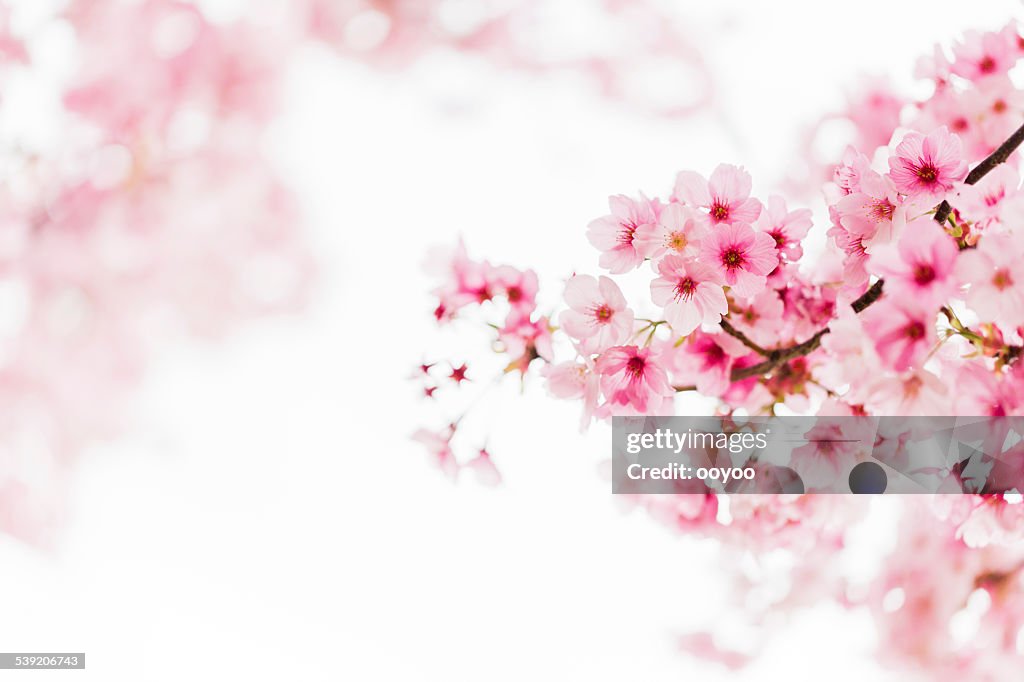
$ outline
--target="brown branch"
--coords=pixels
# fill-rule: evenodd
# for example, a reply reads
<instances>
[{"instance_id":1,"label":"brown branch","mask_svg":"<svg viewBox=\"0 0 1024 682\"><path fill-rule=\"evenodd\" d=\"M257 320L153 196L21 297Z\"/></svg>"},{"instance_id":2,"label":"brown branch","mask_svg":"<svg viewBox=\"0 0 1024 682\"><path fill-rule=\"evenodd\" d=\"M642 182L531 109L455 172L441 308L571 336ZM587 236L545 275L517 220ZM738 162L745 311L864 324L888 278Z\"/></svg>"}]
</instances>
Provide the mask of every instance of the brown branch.
<instances>
[{"instance_id":1,"label":"brown branch","mask_svg":"<svg viewBox=\"0 0 1024 682\"><path fill-rule=\"evenodd\" d=\"M1006 161L1010 156L1024 141L1024 125L1022 125L1000 146L973 169L967 176L964 182L969 185L973 185L998 166ZM940 204L934 219L941 224L945 223L952 211L952 206L945 200Z\"/></svg>"},{"instance_id":2,"label":"brown branch","mask_svg":"<svg viewBox=\"0 0 1024 682\"><path fill-rule=\"evenodd\" d=\"M733 369L729 379L734 382L755 376L769 373L780 365L791 360L808 354L820 347L822 337L830 332L829 328L825 327L808 339L800 343L784 348L763 352L767 359L754 365ZM850 305L857 314L872 304L880 298L883 288L883 280L878 280L863 294ZM695 386L681 386L673 388L678 392L695 390ZM723 325L728 323L723 319Z\"/></svg>"},{"instance_id":3,"label":"brown branch","mask_svg":"<svg viewBox=\"0 0 1024 682\"><path fill-rule=\"evenodd\" d=\"M740 341L744 345L755 352L763 356L768 357L770 353L747 337L742 331L738 330L731 325L728 320L723 318L720 323L722 331Z\"/></svg>"}]
</instances>

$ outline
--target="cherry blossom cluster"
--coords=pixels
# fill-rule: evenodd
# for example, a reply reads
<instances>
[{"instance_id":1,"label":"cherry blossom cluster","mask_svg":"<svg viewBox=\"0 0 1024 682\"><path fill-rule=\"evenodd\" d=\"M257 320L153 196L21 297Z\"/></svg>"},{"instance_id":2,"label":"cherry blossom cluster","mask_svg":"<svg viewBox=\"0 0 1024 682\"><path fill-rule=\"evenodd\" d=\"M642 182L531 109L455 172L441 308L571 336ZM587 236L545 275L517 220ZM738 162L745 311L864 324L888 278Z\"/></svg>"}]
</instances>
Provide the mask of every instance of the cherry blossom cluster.
<instances>
[{"instance_id":1,"label":"cherry blossom cluster","mask_svg":"<svg viewBox=\"0 0 1024 682\"><path fill-rule=\"evenodd\" d=\"M454 249L434 254L429 263L431 270L443 282L432 292L438 301L432 315L441 324L448 324L469 308L486 304L503 306L503 322L490 322L496 334L495 349L506 357L504 372L517 372L524 377L534 360L540 359L546 363L553 362L552 333L554 329L549 319L537 313L538 278L534 271L470 259L461 240ZM458 458L452 445L459 419L457 417L438 432L420 428L413 438L423 444L444 473L454 480L462 469L471 471L487 484L497 484L501 478L486 449L480 447L471 459ZM425 396L432 399L443 382L457 387L470 379L466 363L449 362L446 367L438 367L438 363L422 364L413 375L421 384Z\"/></svg>"},{"instance_id":2,"label":"cherry blossom cluster","mask_svg":"<svg viewBox=\"0 0 1024 682\"><path fill-rule=\"evenodd\" d=\"M606 0L570 7L553 0L521 0L515 3L493 0L290 0L290 8L300 13L301 29L347 56L384 67L401 68L429 52L447 50L482 58L502 68L532 73L566 72L586 76L604 96L667 116L684 116L706 107L713 97L712 79L700 52L693 45L692 28L657 0ZM658 68L675 78L671 96L651 100L636 84L635 73ZM588 31L606 36L601 41L581 48L576 32L583 21Z\"/></svg>"},{"instance_id":3,"label":"cherry blossom cluster","mask_svg":"<svg viewBox=\"0 0 1024 682\"><path fill-rule=\"evenodd\" d=\"M967 31L949 50L938 44L930 55L921 56L913 75L932 87L928 97L917 100L897 90L888 79L880 77L864 78L849 94L847 104L842 110L826 116L808 131L797 159L806 167L794 175L805 177L803 183L792 183L790 188L802 195L807 187L816 192L820 183L830 180L835 159L822 155L817 147L832 121L843 121L852 131L847 143L866 153L888 144L895 129L902 125L921 131L945 126L960 137L969 158L981 158L992 152L1018 125L1024 106L1019 90L1011 82L1010 72L1024 52L1024 38L1021 25L1015 21L994 32Z\"/></svg>"},{"instance_id":4,"label":"cherry blossom cluster","mask_svg":"<svg viewBox=\"0 0 1024 682\"><path fill-rule=\"evenodd\" d=\"M616 415L672 415L680 393L696 392L715 401L719 414L930 415L1010 416L1024 414L1024 371L1018 361L1024 342L1024 197L1016 150L1024 140L1024 94L1007 74L1024 54L1021 33L1014 24L992 33L968 33L949 55L939 49L923 66L936 85L930 98L905 108L900 97L874 94L874 104L854 117L864 148L850 147L832 168L824 193L827 218L814 229L810 209L791 207L782 196L756 197L750 175L741 167L722 163L707 175L683 170L665 197L612 196L608 214L589 223L585 236L598 254L599 273L572 275L565 284L563 312L539 323L544 329L510 366L524 374L535 363L553 397L580 402L584 425ZM718 496L699 481L686 481L676 495L636 496L635 503L666 524L753 553L784 549L792 554L786 598L769 601L765 613L828 597L852 608L868 608L878 619L885 661L932 679L1014 680L1024 655L1019 604L1024 597L1024 505L1016 493L904 502L899 548L869 587L843 577L839 560L849 532L870 509L865 499L812 495ZM489 266L451 260L437 319L447 324L468 307L503 291ZM805 468L826 467L841 475L864 457L838 446L807 453ZM624 275L640 271L648 286L628 298ZM572 357L550 358L550 337L573 349ZM745 661L744 652L717 651L719 661ZM711 650L701 634L684 647ZM950 633L950 620L964 621L964 634Z\"/></svg>"},{"instance_id":5,"label":"cherry blossom cluster","mask_svg":"<svg viewBox=\"0 0 1024 682\"><path fill-rule=\"evenodd\" d=\"M4 141L0 249L0 287L5 301L0 366L0 529L33 542L47 542L60 524L63 481L82 448L117 431L129 397L157 346L184 333L219 335L247 317L295 309L302 301L311 271L297 209L290 194L258 151L257 135L274 113L275 84L280 81L278 44L285 39L242 22L213 24L192 4L167 0L135 2L81 0L67 4L58 15L6 13L2 40L4 92L0 107L19 109L28 84L48 89L46 103L33 114L48 124L45 135L23 134L15 127ZM64 77L54 78L54 43L70 44Z\"/></svg>"}]
</instances>

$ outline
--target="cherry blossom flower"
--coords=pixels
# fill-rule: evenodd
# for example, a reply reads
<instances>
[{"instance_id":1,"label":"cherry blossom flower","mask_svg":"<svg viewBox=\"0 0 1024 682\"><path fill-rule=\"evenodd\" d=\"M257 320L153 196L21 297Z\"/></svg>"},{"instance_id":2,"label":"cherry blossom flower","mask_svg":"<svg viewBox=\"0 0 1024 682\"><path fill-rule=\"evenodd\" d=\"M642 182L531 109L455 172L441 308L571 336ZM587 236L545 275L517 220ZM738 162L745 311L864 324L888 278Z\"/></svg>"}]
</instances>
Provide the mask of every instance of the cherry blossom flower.
<instances>
[{"instance_id":1,"label":"cherry blossom flower","mask_svg":"<svg viewBox=\"0 0 1024 682\"><path fill-rule=\"evenodd\" d=\"M664 308L665 317L676 334L687 335L702 324L710 327L718 324L722 316L728 313L728 304L722 286L724 280L718 271L697 261L689 261L680 256L666 256L658 265L659 277L651 282L651 293L654 303Z\"/></svg>"},{"instance_id":2,"label":"cherry blossom flower","mask_svg":"<svg viewBox=\"0 0 1024 682\"><path fill-rule=\"evenodd\" d=\"M424 446L435 461L439 469L451 480L456 480L460 468L451 447L451 441L456 432L456 427L453 423L438 432L423 429L419 429L413 434L412 439Z\"/></svg>"},{"instance_id":3,"label":"cherry blossom flower","mask_svg":"<svg viewBox=\"0 0 1024 682\"><path fill-rule=\"evenodd\" d=\"M608 402L613 406L626 406L642 413L653 403L673 394L664 368L659 364L658 359L650 348L639 348L635 346L617 346L605 350L596 362L595 368L600 376L600 386Z\"/></svg>"},{"instance_id":4,"label":"cherry blossom flower","mask_svg":"<svg viewBox=\"0 0 1024 682\"><path fill-rule=\"evenodd\" d=\"M615 345L626 340L631 332L634 320L633 312L627 307L626 300L616 283L605 275L597 279L588 275L576 275L567 282L564 297L570 309L562 313L559 319L562 326L570 336L578 340L587 341L598 350Z\"/></svg>"},{"instance_id":5,"label":"cherry blossom flower","mask_svg":"<svg viewBox=\"0 0 1024 682\"><path fill-rule=\"evenodd\" d=\"M835 203L834 209L840 223L850 231L859 233L869 246L879 237L884 244L896 237L893 223L901 207L898 193L891 179L868 169L862 172L855 190ZM855 229L851 224L854 218L870 224Z\"/></svg>"},{"instance_id":6,"label":"cherry blossom flower","mask_svg":"<svg viewBox=\"0 0 1024 682\"><path fill-rule=\"evenodd\" d=\"M974 185L958 185L955 199L958 212L966 219L976 223L988 224L999 220L1008 204L1019 202L1018 194L1021 182L1019 173L1013 166L1004 164L993 170Z\"/></svg>"},{"instance_id":7,"label":"cherry blossom flower","mask_svg":"<svg viewBox=\"0 0 1024 682\"><path fill-rule=\"evenodd\" d=\"M834 167L833 174L833 181L843 194L851 194L861 191L861 184L862 178L869 174L875 172L871 170L871 161L862 153L849 146L844 152L841 162Z\"/></svg>"},{"instance_id":8,"label":"cherry blossom flower","mask_svg":"<svg viewBox=\"0 0 1024 682\"><path fill-rule=\"evenodd\" d=\"M1017 61L1011 50L1011 46L1004 33L966 31L961 42L953 47L952 72L960 76L972 80L1005 73Z\"/></svg>"},{"instance_id":9,"label":"cherry blossom flower","mask_svg":"<svg viewBox=\"0 0 1024 682\"><path fill-rule=\"evenodd\" d=\"M1005 372L993 372L980 359L962 364L957 370L955 376L956 384L955 409L957 414L998 417L1019 414L1024 403L1021 392L1023 378L1020 370Z\"/></svg>"},{"instance_id":10,"label":"cherry blossom flower","mask_svg":"<svg viewBox=\"0 0 1024 682\"><path fill-rule=\"evenodd\" d=\"M868 270L884 278L894 296L914 301L921 307L937 308L946 300L956 287L953 271L959 251L954 241L929 217L925 217L904 231L898 243L878 248L870 256Z\"/></svg>"},{"instance_id":11,"label":"cherry blossom flower","mask_svg":"<svg viewBox=\"0 0 1024 682\"><path fill-rule=\"evenodd\" d=\"M948 388L936 374L919 368L897 376L880 376L866 389L868 394L866 400L875 413L887 415L925 416L947 414L950 410L952 397Z\"/></svg>"},{"instance_id":12,"label":"cherry blossom flower","mask_svg":"<svg viewBox=\"0 0 1024 682\"><path fill-rule=\"evenodd\" d=\"M967 165L963 158L960 139L943 126L926 136L915 132L908 133L896 148L895 154L889 157L890 174L898 190L912 197L922 195L941 198L953 188L954 183L959 182L967 173Z\"/></svg>"},{"instance_id":13,"label":"cherry blossom flower","mask_svg":"<svg viewBox=\"0 0 1024 682\"><path fill-rule=\"evenodd\" d=\"M918 365L936 343L936 336L934 316L914 304L913 300L888 298L864 313L864 328L873 340L879 356L888 367L901 372Z\"/></svg>"},{"instance_id":14,"label":"cherry blossom flower","mask_svg":"<svg viewBox=\"0 0 1024 682\"><path fill-rule=\"evenodd\" d=\"M595 370L592 361L569 361L547 367L545 371L548 391L556 398L566 400L582 399L583 406L580 427L583 431L591 422L600 397L599 376Z\"/></svg>"},{"instance_id":15,"label":"cherry blossom flower","mask_svg":"<svg viewBox=\"0 0 1024 682\"><path fill-rule=\"evenodd\" d=\"M751 185L750 175L742 168L726 164L720 164L713 172L709 180L705 180L701 175L691 171L680 172L677 176L673 198L690 206L705 208L709 212L703 217L712 225L735 223L751 223L757 219L761 210L760 202L750 197Z\"/></svg>"},{"instance_id":16,"label":"cherry blossom flower","mask_svg":"<svg viewBox=\"0 0 1024 682\"><path fill-rule=\"evenodd\" d=\"M531 270L524 271L508 266L502 266L494 269L491 275L495 288L502 292L513 311L529 314L536 306L536 297L539 287L538 279L536 273Z\"/></svg>"},{"instance_id":17,"label":"cherry blossom flower","mask_svg":"<svg viewBox=\"0 0 1024 682\"><path fill-rule=\"evenodd\" d=\"M755 342L770 345L776 341L782 328L786 322L784 316L785 304L775 289L768 288L752 298L733 297L730 307L729 319L733 327L743 332Z\"/></svg>"},{"instance_id":18,"label":"cherry blossom flower","mask_svg":"<svg viewBox=\"0 0 1024 682\"><path fill-rule=\"evenodd\" d=\"M524 375L534 360L539 359L550 362L553 358L551 327L547 318L541 317L535 320L527 316L513 314L507 320L505 326L498 331L499 343L512 359L506 368L506 372L517 371Z\"/></svg>"},{"instance_id":19,"label":"cherry blossom flower","mask_svg":"<svg viewBox=\"0 0 1024 682\"><path fill-rule=\"evenodd\" d=\"M725 283L729 285L738 296L748 297L755 296L764 288L767 276L778 264L775 240L767 234L755 231L746 223L722 224L711 233L702 243L700 256L701 262L706 263L718 271Z\"/></svg>"},{"instance_id":20,"label":"cherry blossom flower","mask_svg":"<svg viewBox=\"0 0 1024 682\"><path fill-rule=\"evenodd\" d=\"M682 345L665 352L672 360L672 369L680 382L693 384L704 395L721 396L729 389L731 381L730 376L737 359L746 355L746 350L737 342L727 335L698 332L692 334Z\"/></svg>"},{"instance_id":21,"label":"cherry blossom flower","mask_svg":"<svg viewBox=\"0 0 1024 682\"><path fill-rule=\"evenodd\" d=\"M476 457L461 466L462 470L469 471L477 480L481 484L488 487L494 487L500 485L502 481L502 476L493 462L489 452L485 449L480 449Z\"/></svg>"},{"instance_id":22,"label":"cherry blossom flower","mask_svg":"<svg viewBox=\"0 0 1024 682\"><path fill-rule=\"evenodd\" d=\"M644 255L633 241L638 229L656 226L658 220L657 205L644 198L634 200L622 195L609 198L611 214L593 221L588 225L587 236L591 244L601 252L600 265L614 274L621 274L637 267L644 261Z\"/></svg>"},{"instance_id":23,"label":"cherry blossom flower","mask_svg":"<svg viewBox=\"0 0 1024 682\"><path fill-rule=\"evenodd\" d=\"M667 253L671 253L691 257L697 255L701 241L707 232L702 220L692 208L678 203L671 203L662 208L657 224L648 223L638 228L634 235L634 242L638 250L647 258L657 259Z\"/></svg>"},{"instance_id":24,"label":"cherry blossom flower","mask_svg":"<svg viewBox=\"0 0 1024 682\"><path fill-rule=\"evenodd\" d=\"M983 239L977 249L962 253L956 264L956 274L959 281L968 286L966 301L968 306L978 315L981 321L994 323L1007 333L1011 333L1024 325L1024 252L1019 239L1007 234L992 234Z\"/></svg>"},{"instance_id":25,"label":"cherry blossom flower","mask_svg":"<svg viewBox=\"0 0 1024 682\"><path fill-rule=\"evenodd\" d=\"M780 196L774 195L769 197L767 204L762 211L758 219L752 225L756 230L766 233L774 239L780 256L790 261L799 260L803 254L801 240L805 237L812 226L811 213L810 209L798 209L791 212L787 210L785 199Z\"/></svg>"}]
</instances>

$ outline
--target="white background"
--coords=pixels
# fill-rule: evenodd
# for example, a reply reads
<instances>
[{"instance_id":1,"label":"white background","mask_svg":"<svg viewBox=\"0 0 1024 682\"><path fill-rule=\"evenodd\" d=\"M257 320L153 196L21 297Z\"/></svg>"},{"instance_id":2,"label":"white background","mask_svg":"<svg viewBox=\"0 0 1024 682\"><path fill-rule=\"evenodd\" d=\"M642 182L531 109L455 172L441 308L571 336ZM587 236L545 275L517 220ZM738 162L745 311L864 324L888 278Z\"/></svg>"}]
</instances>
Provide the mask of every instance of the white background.
<instances>
[{"instance_id":1,"label":"white background","mask_svg":"<svg viewBox=\"0 0 1024 682\"><path fill-rule=\"evenodd\" d=\"M679 168L708 172L721 160L747 165L761 197L783 178L801 126L842 103L842 93L862 72L884 72L908 86L916 57L968 27L997 28L1019 8L1016 2L683 3L716 78L717 110L691 120L663 120L602 100L572 78L511 75L449 55L433 55L406 73L383 74L312 48L290 66L288 109L265 143L305 205L321 272L317 298L304 316L254 324L218 345L168 349L140 394L133 429L120 440L91 450L75 476L67 528L50 554L0 539L0 648L6 651L87 651L86 672L0 672L0 678L120 680L481 680L563 679L838 680L888 679L874 668L870 619L824 606L791 624L752 668L734 674L676 653L673 636L712 617L727 588L716 579L714 547L675 536L641 514L623 512L598 472L608 434L603 426L579 436L574 405L552 403L535 384L521 397L514 381L505 382L467 425L466 448L488 443L505 475L504 487L484 490L468 479L451 486L407 437L420 425L438 426L442 417L405 378L421 360L486 339L437 335L430 316L429 283L419 268L428 246L464 236L472 255L539 269L550 306L571 271L596 272L596 256L583 237L587 221L603 213L607 194L640 191L664 195Z\"/></svg>"}]
</instances>

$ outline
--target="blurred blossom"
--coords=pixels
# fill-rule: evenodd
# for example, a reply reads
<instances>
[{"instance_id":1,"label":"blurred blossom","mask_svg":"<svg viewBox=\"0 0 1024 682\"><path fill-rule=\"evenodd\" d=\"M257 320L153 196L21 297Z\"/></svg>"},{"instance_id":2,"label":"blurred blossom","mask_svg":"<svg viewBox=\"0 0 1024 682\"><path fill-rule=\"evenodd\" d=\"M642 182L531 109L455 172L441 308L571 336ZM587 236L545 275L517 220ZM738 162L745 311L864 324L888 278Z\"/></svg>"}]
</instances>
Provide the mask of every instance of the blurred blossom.
<instances>
[{"instance_id":1,"label":"blurred blossom","mask_svg":"<svg viewBox=\"0 0 1024 682\"><path fill-rule=\"evenodd\" d=\"M182 332L217 336L249 316L293 310L303 302L313 268L294 199L260 152L263 133L279 108L282 82L291 55L312 38L342 54L378 67L402 68L432 49L478 55L499 67L531 72L569 70L590 76L606 95L637 103L629 86L639 60L662 60L679 69L673 90L684 99L655 104L663 113L687 113L711 97L704 65L677 22L668 21L655 3L600 2L588 14L599 40L568 52L558 2L535 0L519 3L448 0L284 0L247 4L235 14L214 0L71 0L67 3L0 5L0 118L12 109L30 124L0 139L0 383L0 530L43 543L60 517L60 480L78 452L95 438L114 434L129 390L139 381L156 342ZM547 327L516 318L506 332L504 343L519 350L521 365L545 350ZM520 305L532 305L530 273L495 273L503 291L524 293ZM497 480L487 455L473 465L483 479ZM9 83L33 90L33 98L13 95Z\"/></svg>"},{"instance_id":2,"label":"blurred blossom","mask_svg":"<svg viewBox=\"0 0 1024 682\"><path fill-rule=\"evenodd\" d=\"M692 25L684 24L677 11L656 0L600 0L582 5L543 0L297 0L292 5L303 9L307 30L342 53L384 67L399 68L429 50L441 48L478 56L504 68L533 73L567 71L588 77L604 96L664 115L683 116L708 107L713 97L712 78L700 51L696 50Z\"/></svg>"},{"instance_id":3,"label":"blurred blossom","mask_svg":"<svg viewBox=\"0 0 1024 682\"><path fill-rule=\"evenodd\" d=\"M34 149L20 139L4 140L3 214L0 218L0 290L5 292L3 335L0 339L0 401L4 405L0 436L0 528L34 542L46 542L60 514L60 480L77 453L93 439L114 434L129 390L138 382L157 340L188 332L214 336L249 316L293 309L301 303L310 277L310 257L304 246L299 215L291 196L259 153L259 134L274 112L281 49L288 36L261 33L243 22L213 26L195 7L180 2L153 0L135 3L86 0L72 3L39 31L66 21L74 30L73 69L68 82L52 83L60 110L49 133L54 147ZM6 34L0 44L6 55L22 58L0 74L21 70L41 84L48 75L34 64L32 45Z\"/></svg>"}]
</instances>

